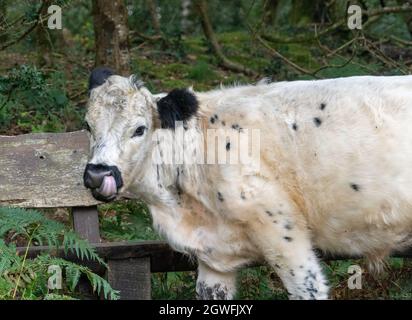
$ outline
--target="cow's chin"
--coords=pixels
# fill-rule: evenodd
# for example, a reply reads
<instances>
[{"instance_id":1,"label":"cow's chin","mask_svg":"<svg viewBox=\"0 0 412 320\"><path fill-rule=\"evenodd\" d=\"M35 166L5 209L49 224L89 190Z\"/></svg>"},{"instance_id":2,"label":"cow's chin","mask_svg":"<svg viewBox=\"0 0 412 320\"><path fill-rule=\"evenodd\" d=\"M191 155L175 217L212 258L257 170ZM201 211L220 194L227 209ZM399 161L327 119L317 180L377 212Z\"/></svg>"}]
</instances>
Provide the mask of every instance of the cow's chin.
<instances>
[{"instance_id":1,"label":"cow's chin","mask_svg":"<svg viewBox=\"0 0 412 320\"><path fill-rule=\"evenodd\" d=\"M104 195L98 192L98 189L92 189L92 194L95 199L101 201L106 202L110 202L116 199L117 195L117 193L110 195Z\"/></svg>"}]
</instances>

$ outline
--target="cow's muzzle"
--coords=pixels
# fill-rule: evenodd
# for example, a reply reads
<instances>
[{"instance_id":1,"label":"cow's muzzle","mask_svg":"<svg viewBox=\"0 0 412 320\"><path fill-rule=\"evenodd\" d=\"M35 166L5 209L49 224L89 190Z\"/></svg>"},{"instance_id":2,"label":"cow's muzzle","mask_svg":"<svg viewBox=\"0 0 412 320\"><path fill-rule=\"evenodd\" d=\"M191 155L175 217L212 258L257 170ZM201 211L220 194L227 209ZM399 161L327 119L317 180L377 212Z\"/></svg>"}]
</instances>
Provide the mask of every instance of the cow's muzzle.
<instances>
[{"instance_id":1,"label":"cow's muzzle","mask_svg":"<svg viewBox=\"0 0 412 320\"><path fill-rule=\"evenodd\" d=\"M85 169L83 180L84 178L84 186L92 190L92 195L98 200L107 202L111 201L115 199L118 191L123 185L123 181L119 169L115 166L110 166L103 164L92 164L88 163Z\"/></svg>"}]
</instances>

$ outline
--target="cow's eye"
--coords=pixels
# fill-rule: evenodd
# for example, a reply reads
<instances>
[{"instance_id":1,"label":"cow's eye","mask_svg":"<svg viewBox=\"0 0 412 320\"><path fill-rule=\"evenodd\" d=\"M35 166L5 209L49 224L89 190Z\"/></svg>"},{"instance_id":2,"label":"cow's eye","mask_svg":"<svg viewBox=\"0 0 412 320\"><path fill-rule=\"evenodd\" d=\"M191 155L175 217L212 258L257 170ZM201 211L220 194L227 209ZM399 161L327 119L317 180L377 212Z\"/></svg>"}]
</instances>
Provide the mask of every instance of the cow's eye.
<instances>
[{"instance_id":1,"label":"cow's eye","mask_svg":"<svg viewBox=\"0 0 412 320\"><path fill-rule=\"evenodd\" d=\"M90 126L89 126L88 122L85 122L84 129L90 132L91 132Z\"/></svg>"},{"instance_id":2,"label":"cow's eye","mask_svg":"<svg viewBox=\"0 0 412 320\"><path fill-rule=\"evenodd\" d=\"M139 126L136 130L132 137L141 136L143 135L146 129L146 127L144 126Z\"/></svg>"}]
</instances>

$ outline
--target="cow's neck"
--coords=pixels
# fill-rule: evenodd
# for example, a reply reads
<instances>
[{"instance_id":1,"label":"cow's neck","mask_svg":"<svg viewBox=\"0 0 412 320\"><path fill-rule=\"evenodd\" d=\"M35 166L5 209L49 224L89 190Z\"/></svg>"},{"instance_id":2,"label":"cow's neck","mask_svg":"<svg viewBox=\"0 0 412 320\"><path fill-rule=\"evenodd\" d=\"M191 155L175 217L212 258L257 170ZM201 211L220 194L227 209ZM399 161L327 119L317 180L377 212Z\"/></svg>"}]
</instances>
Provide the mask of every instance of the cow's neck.
<instances>
[{"instance_id":1,"label":"cow's neck","mask_svg":"<svg viewBox=\"0 0 412 320\"><path fill-rule=\"evenodd\" d=\"M178 207L181 202L181 196L184 194L193 198L199 202L200 189L203 188L202 183L204 175L204 165L200 163L189 164L185 163L156 163L152 157L147 157L146 163L143 170L139 169L138 176L134 180L133 193L144 200L150 205L154 205L160 207ZM204 141L202 135L204 131L198 130L184 130L190 135L190 147L196 150L202 150ZM158 150L164 155L182 151L178 149L172 152L170 144L166 143L161 145ZM194 119L188 124L192 128L201 128L202 120ZM172 131L168 132L173 135L180 134L178 130ZM183 146L180 143L173 145L178 148ZM178 136L173 138L179 139Z\"/></svg>"}]
</instances>

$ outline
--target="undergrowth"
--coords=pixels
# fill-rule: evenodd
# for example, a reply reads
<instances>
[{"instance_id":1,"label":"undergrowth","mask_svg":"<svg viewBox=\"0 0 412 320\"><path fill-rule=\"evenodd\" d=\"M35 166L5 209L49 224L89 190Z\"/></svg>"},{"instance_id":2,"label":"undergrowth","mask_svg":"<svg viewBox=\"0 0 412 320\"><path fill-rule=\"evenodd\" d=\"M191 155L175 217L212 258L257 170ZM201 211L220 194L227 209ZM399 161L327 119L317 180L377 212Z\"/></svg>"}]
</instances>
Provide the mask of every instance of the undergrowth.
<instances>
[{"instance_id":1,"label":"undergrowth","mask_svg":"<svg viewBox=\"0 0 412 320\"><path fill-rule=\"evenodd\" d=\"M82 275L89 281L95 294L101 294L107 299L118 300L118 292L111 288L110 284L104 279L85 266L54 256L49 252L44 252L34 257L30 257L29 250L35 246L45 245L56 248L62 247L65 254L72 253L82 260L86 259L97 262L102 265L106 266L105 262L101 259L87 241L82 239L74 232L68 229L65 225L47 218L37 211L14 208L0 207L0 299L61 299L65 300L79 298L76 288ZM65 276L60 289L50 290L49 280L53 274L50 274L50 266L58 267Z\"/></svg>"}]
</instances>

